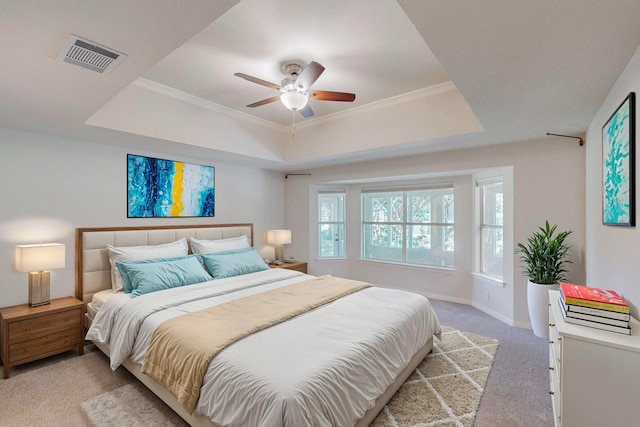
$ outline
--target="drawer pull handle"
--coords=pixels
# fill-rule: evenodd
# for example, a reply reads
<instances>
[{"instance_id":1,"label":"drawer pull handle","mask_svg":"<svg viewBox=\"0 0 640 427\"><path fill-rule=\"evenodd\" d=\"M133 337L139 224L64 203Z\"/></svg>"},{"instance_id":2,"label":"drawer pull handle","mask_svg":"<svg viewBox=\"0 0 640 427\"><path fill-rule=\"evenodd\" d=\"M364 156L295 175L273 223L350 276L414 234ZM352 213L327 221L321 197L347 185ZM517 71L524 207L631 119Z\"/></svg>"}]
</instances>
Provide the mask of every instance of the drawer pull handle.
<instances>
[{"instance_id":1,"label":"drawer pull handle","mask_svg":"<svg viewBox=\"0 0 640 427\"><path fill-rule=\"evenodd\" d=\"M551 395L554 395L554 391L550 390L552 391L549 391L550 396Z\"/></svg>"},{"instance_id":2,"label":"drawer pull handle","mask_svg":"<svg viewBox=\"0 0 640 427\"><path fill-rule=\"evenodd\" d=\"M554 341L553 340L549 340L548 343L550 344L554 344Z\"/></svg>"},{"instance_id":3,"label":"drawer pull handle","mask_svg":"<svg viewBox=\"0 0 640 427\"><path fill-rule=\"evenodd\" d=\"M552 366L548 368L551 370L552 371L556 370L555 369L555 367Z\"/></svg>"},{"instance_id":4,"label":"drawer pull handle","mask_svg":"<svg viewBox=\"0 0 640 427\"><path fill-rule=\"evenodd\" d=\"M550 328L551 327L555 327L555 324L551 323L549 323Z\"/></svg>"}]
</instances>

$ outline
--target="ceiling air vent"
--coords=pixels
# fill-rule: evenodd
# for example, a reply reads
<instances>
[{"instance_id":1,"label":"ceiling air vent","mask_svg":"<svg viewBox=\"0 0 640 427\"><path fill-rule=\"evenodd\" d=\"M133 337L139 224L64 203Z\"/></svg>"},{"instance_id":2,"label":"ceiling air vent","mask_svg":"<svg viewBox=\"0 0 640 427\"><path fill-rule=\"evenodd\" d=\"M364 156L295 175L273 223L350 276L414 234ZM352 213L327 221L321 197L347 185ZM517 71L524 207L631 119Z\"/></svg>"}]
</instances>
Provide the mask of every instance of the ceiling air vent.
<instances>
[{"instance_id":1,"label":"ceiling air vent","mask_svg":"<svg viewBox=\"0 0 640 427\"><path fill-rule=\"evenodd\" d=\"M57 57L58 61L70 63L87 69L101 73L108 74L127 57L127 55L72 34L69 39Z\"/></svg>"}]
</instances>

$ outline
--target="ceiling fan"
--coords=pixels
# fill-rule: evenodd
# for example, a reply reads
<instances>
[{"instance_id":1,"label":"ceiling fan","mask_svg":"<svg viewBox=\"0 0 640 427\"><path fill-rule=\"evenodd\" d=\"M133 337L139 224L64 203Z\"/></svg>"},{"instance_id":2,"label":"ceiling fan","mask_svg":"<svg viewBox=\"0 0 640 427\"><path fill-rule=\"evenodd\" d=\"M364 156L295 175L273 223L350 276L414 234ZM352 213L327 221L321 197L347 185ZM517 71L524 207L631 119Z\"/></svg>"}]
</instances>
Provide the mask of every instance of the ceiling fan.
<instances>
[{"instance_id":1,"label":"ceiling fan","mask_svg":"<svg viewBox=\"0 0 640 427\"><path fill-rule=\"evenodd\" d=\"M312 117L314 113L311 107L307 102L311 99L321 101L330 101L353 102L355 99L355 94L343 92L339 92L315 90L309 89L325 70L325 67L312 60L304 69L300 64L294 63L287 64L284 68L289 75L281 81L281 86L243 73L235 73L234 75L249 81L255 83L280 91L280 95L258 101L246 106L252 108L271 103L280 100L285 107L292 111L299 111L304 118Z\"/></svg>"}]
</instances>

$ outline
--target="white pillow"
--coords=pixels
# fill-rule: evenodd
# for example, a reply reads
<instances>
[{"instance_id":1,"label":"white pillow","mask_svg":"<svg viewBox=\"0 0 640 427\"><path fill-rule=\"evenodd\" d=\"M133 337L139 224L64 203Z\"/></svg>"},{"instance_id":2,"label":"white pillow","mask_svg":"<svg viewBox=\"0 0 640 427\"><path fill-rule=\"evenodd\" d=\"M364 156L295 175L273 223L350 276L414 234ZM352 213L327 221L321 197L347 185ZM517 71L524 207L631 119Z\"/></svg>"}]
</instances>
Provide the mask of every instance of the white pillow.
<instances>
[{"instance_id":1,"label":"white pillow","mask_svg":"<svg viewBox=\"0 0 640 427\"><path fill-rule=\"evenodd\" d=\"M186 237L174 242L165 244L140 246L120 247L114 247L106 244L111 266L111 270L112 288L114 292L120 292L124 291L124 284L120 273L115 262L121 262L161 258L184 256L188 255L188 247Z\"/></svg>"},{"instance_id":2,"label":"white pillow","mask_svg":"<svg viewBox=\"0 0 640 427\"><path fill-rule=\"evenodd\" d=\"M201 240L193 238L190 238L192 253L197 254L213 253L230 250L241 249L250 247L249 241L246 235L244 235L239 237L214 240Z\"/></svg>"}]
</instances>

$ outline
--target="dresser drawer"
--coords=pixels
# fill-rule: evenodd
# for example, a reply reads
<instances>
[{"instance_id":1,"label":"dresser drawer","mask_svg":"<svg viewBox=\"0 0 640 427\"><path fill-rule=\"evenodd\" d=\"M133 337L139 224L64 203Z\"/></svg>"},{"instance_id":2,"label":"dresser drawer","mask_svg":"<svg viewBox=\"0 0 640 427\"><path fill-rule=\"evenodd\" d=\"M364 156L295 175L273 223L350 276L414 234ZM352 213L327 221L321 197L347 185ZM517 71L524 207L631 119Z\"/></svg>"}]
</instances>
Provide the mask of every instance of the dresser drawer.
<instances>
[{"instance_id":1,"label":"dresser drawer","mask_svg":"<svg viewBox=\"0 0 640 427\"><path fill-rule=\"evenodd\" d=\"M550 380L550 392L552 400L552 405L553 413L555 421L554 423L557 427L561 426L562 413L561 415L562 407L561 401L562 395L559 389L559 384L554 381L554 377L555 376L551 375Z\"/></svg>"},{"instance_id":2,"label":"dresser drawer","mask_svg":"<svg viewBox=\"0 0 640 427\"><path fill-rule=\"evenodd\" d=\"M552 304L554 304L554 300L550 298L549 311L549 338L548 342L549 362L549 392L551 396L554 419L554 426L561 427L562 423L562 384L561 380L562 358L562 352L561 337L559 333Z\"/></svg>"},{"instance_id":3,"label":"dresser drawer","mask_svg":"<svg viewBox=\"0 0 640 427\"><path fill-rule=\"evenodd\" d=\"M553 346L549 345L549 368L550 378L552 385L552 391L561 391L560 375L561 365L556 359L553 350Z\"/></svg>"},{"instance_id":4,"label":"dresser drawer","mask_svg":"<svg viewBox=\"0 0 640 427\"><path fill-rule=\"evenodd\" d=\"M561 365L562 357L562 338L563 337L559 336L558 329L556 326L556 320L553 311L550 306L549 315L549 341L550 349L549 347L550 357L552 352L553 352L556 361L555 365Z\"/></svg>"},{"instance_id":5,"label":"dresser drawer","mask_svg":"<svg viewBox=\"0 0 640 427\"><path fill-rule=\"evenodd\" d=\"M79 306L78 308L65 311L44 316L34 317L28 319L16 321L9 323L8 332L8 340L13 341L28 337L32 337L39 334L45 334L63 329L80 328L82 323L82 310Z\"/></svg>"},{"instance_id":6,"label":"dresser drawer","mask_svg":"<svg viewBox=\"0 0 640 427\"><path fill-rule=\"evenodd\" d=\"M49 334L36 338L15 343L9 345L9 363L19 362L19 361L35 357L41 357L50 353L53 354L57 353L64 349L76 347L83 342L83 332L82 328L78 327L73 329L69 329Z\"/></svg>"}]
</instances>

